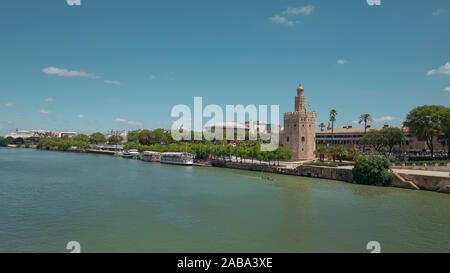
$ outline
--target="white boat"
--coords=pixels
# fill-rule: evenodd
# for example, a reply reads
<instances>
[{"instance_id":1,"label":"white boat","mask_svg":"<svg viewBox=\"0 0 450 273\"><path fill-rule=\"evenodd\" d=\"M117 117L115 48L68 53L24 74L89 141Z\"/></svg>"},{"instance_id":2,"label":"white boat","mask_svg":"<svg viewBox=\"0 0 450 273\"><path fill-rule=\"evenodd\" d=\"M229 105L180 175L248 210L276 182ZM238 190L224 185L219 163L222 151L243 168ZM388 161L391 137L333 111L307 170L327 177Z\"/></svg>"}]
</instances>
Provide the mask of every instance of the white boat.
<instances>
[{"instance_id":1,"label":"white boat","mask_svg":"<svg viewBox=\"0 0 450 273\"><path fill-rule=\"evenodd\" d=\"M161 153L157 152L149 151L145 151L141 154L140 158L142 161L151 162L158 162L160 161L160 157Z\"/></svg>"},{"instance_id":2,"label":"white boat","mask_svg":"<svg viewBox=\"0 0 450 273\"><path fill-rule=\"evenodd\" d=\"M122 157L125 158L138 158L139 156L139 151L135 149L130 149L132 150L124 151L123 150Z\"/></svg>"},{"instance_id":3,"label":"white boat","mask_svg":"<svg viewBox=\"0 0 450 273\"><path fill-rule=\"evenodd\" d=\"M167 153L162 153L160 157L160 162L162 163L180 165L193 165L194 157L194 155L189 153L175 152L165 152Z\"/></svg>"}]
</instances>

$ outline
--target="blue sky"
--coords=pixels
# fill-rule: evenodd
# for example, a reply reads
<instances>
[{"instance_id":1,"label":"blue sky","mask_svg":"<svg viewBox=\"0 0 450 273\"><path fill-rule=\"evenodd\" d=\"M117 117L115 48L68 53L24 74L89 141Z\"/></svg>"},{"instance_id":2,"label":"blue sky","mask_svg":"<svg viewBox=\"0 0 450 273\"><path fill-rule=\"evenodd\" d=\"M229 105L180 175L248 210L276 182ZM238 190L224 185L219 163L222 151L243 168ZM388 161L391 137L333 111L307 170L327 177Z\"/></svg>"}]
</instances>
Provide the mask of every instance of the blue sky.
<instances>
[{"instance_id":1,"label":"blue sky","mask_svg":"<svg viewBox=\"0 0 450 273\"><path fill-rule=\"evenodd\" d=\"M280 105L280 112L292 111L297 87L301 81L311 109L317 112L317 123L327 123L329 110L333 108L338 111L337 126L352 124L362 113L370 113L381 124L399 125L409 110L418 105L435 104L450 106L450 88L450 2L446 0L409 1L403 0L382 0L381 6L368 6L365 0L330 1L326 0L221 0L165 0L158 1L82 0L81 6L68 6L65 0L30 1L16 0L3 3L0 12L0 136L16 129L31 129L72 130L87 133L112 129L171 128L170 111L175 104L193 105L193 96L203 96L203 104L231 104Z\"/></svg>"}]
</instances>

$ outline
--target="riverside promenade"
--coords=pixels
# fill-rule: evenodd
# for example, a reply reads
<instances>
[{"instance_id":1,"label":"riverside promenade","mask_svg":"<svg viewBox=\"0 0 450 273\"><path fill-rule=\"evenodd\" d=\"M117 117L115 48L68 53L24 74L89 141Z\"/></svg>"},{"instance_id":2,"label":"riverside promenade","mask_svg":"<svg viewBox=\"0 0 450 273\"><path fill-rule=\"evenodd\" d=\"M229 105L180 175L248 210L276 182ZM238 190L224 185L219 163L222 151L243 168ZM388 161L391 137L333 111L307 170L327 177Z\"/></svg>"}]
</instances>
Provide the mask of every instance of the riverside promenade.
<instances>
[{"instance_id":1,"label":"riverside promenade","mask_svg":"<svg viewBox=\"0 0 450 273\"><path fill-rule=\"evenodd\" d=\"M328 179L352 183L353 177L352 170L354 166L346 166L334 167L320 166L302 165L302 162L280 162L280 165L270 165L267 163L252 162L248 160L244 160L241 162L232 162L220 160L216 160L212 162L212 166L219 167L239 169L246 170L272 173ZM393 169L394 175L392 186L394 187L417 190L424 190L445 193L450 193L450 179L449 172L439 171L411 170L412 169Z\"/></svg>"},{"instance_id":2,"label":"riverside promenade","mask_svg":"<svg viewBox=\"0 0 450 273\"><path fill-rule=\"evenodd\" d=\"M438 171L424 170L404 169L400 169L394 168L392 169L394 173L399 173L415 175L420 175L434 177L450 177L450 172L448 171ZM352 170L353 168L353 166L341 166L337 168L346 169Z\"/></svg>"}]
</instances>

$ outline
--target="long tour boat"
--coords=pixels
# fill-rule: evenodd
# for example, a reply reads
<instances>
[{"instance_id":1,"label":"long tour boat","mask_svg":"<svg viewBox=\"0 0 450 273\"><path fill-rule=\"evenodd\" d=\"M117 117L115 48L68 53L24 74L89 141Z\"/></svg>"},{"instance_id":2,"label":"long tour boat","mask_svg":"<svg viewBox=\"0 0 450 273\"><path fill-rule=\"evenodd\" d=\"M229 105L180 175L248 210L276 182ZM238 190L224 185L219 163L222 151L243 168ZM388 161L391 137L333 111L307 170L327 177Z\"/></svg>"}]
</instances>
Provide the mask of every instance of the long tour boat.
<instances>
[{"instance_id":1,"label":"long tour boat","mask_svg":"<svg viewBox=\"0 0 450 273\"><path fill-rule=\"evenodd\" d=\"M140 158L142 161L151 162L159 162L160 160L161 153L157 152L149 151L145 151L141 154Z\"/></svg>"},{"instance_id":2,"label":"long tour boat","mask_svg":"<svg viewBox=\"0 0 450 273\"><path fill-rule=\"evenodd\" d=\"M162 153L160 157L160 162L162 163L180 165L193 165L194 157L194 155L189 153L175 152L165 152L167 153Z\"/></svg>"}]
</instances>

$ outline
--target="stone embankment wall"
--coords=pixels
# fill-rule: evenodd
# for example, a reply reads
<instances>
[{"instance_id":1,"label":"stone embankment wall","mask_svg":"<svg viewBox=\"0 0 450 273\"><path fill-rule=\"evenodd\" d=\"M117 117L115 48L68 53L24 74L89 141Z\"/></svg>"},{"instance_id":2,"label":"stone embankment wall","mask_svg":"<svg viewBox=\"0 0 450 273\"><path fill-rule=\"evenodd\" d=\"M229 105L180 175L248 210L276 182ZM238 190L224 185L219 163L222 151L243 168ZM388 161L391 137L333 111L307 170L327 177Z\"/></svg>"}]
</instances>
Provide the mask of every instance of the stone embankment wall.
<instances>
[{"instance_id":1,"label":"stone embankment wall","mask_svg":"<svg viewBox=\"0 0 450 273\"><path fill-rule=\"evenodd\" d=\"M213 161L211 166L246 170L271 173L311 177L335 180L347 182L351 182L353 177L351 169L319 166L299 166L296 168L292 169L279 166L273 166L256 164L232 162L217 161ZM436 191L443 193L450 193L450 177L443 177L427 175L408 174L396 173L393 180L392 186L402 188L420 190Z\"/></svg>"},{"instance_id":2,"label":"stone embankment wall","mask_svg":"<svg viewBox=\"0 0 450 273\"><path fill-rule=\"evenodd\" d=\"M312 177L316 178L320 178L350 182L352 181L352 171L348 169L343 169L331 167L313 166L299 166L294 169L287 168L279 166L273 166L256 164L246 163L231 162L217 161L213 161L211 165L218 167L222 167L238 169L254 171L272 173L291 175Z\"/></svg>"},{"instance_id":3,"label":"stone embankment wall","mask_svg":"<svg viewBox=\"0 0 450 273\"><path fill-rule=\"evenodd\" d=\"M396 187L412 189L418 190L422 190L435 191L445 193L450 193L450 177L435 176L425 175L411 174L397 173L394 177L393 182L393 186Z\"/></svg>"}]
</instances>

